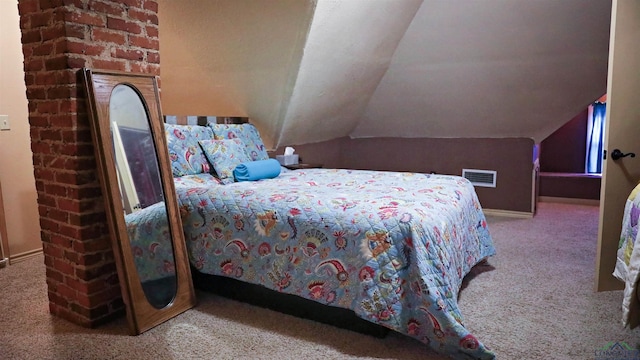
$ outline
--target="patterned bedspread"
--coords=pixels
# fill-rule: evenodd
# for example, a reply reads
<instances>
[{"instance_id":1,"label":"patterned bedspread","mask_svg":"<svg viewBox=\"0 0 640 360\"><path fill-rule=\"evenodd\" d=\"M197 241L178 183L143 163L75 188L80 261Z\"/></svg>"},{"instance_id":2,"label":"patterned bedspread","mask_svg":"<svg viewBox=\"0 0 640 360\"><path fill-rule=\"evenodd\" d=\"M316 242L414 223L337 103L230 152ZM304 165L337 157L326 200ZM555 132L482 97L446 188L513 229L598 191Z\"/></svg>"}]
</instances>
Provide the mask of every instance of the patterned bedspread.
<instances>
[{"instance_id":1,"label":"patterned bedspread","mask_svg":"<svg viewBox=\"0 0 640 360\"><path fill-rule=\"evenodd\" d=\"M166 207L164 202L159 202L133 213L125 215L125 220L126 224L136 269L141 282L144 283L165 278L171 276L175 276L175 262L173 254L173 249L167 217Z\"/></svg>"},{"instance_id":2,"label":"patterned bedspread","mask_svg":"<svg viewBox=\"0 0 640 360\"><path fill-rule=\"evenodd\" d=\"M640 216L640 183L631 193L626 201L619 245L617 256L616 266L613 275L625 283L625 287L622 308L622 322L625 327L629 325L632 329L640 324L640 299L638 295L638 283L640 280L640 244L640 238L638 237Z\"/></svg>"},{"instance_id":3,"label":"patterned bedspread","mask_svg":"<svg viewBox=\"0 0 640 360\"><path fill-rule=\"evenodd\" d=\"M325 304L351 309L361 317L418 339L440 352L459 358L494 358L493 354L465 328L457 299L462 280L472 267L495 252L483 213L472 185L464 177L408 173L323 169L285 171L274 179L223 185L201 180L176 182L190 262L202 273L228 276L286 293L293 294Z\"/></svg>"}]
</instances>

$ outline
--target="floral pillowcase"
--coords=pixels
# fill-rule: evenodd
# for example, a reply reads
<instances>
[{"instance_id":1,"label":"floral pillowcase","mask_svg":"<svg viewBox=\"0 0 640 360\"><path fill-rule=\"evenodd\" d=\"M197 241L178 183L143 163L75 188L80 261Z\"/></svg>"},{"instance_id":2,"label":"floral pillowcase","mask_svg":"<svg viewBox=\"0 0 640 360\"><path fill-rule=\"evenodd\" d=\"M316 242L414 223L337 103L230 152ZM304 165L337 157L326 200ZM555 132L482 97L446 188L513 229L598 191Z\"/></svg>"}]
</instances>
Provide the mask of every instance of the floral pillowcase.
<instances>
[{"instance_id":1,"label":"floral pillowcase","mask_svg":"<svg viewBox=\"0 0 640 360\"><path fill-rule=\"evenodd\" d=\"M204 140L200 141L200 144L205 153L206 157L213 166L219 179L221 180L223 184L229 184L234 182L234 177L233 172L239 164L252 161L245 152L245 144L239 139L225 139L223 140Z\"/></svg>"},{"instance_id":2,"label":"floral pillowcase","mask_svg":"<svg viewBox=\"0 0 640 360\"><path fill-rule=\"evenodd\" d=\"M242 140L245 150L251 161L260 160L267 160L269 157L264 144L256 127L252 124L247 123L243 124L217 124L209 123L208 126L212 129L215 139L232 139L236 138Z\"/></svg>"},{"instance_id":3,"label":"floral pillowcase","mask_svg":"<svg viewBox=\"0 0 640 360\"><path fill-rule=\"evenodd\" d=\"M200 126L165 124L165 132L173 176L176 177L206 173L210 173L210 166L208 161L198 142L201 140L210 140L214 138L213 132L209 127Z\"/></svg>"}]
</instances>

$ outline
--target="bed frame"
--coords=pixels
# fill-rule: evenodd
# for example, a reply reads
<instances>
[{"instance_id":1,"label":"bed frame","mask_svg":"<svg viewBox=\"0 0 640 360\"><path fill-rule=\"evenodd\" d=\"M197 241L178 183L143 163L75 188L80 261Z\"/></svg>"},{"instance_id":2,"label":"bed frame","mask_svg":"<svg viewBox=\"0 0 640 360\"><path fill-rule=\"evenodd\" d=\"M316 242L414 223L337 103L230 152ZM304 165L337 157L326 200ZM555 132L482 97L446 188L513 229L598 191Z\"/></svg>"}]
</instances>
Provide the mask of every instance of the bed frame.
<instances>
[{"instance_id":1,"label":"bed frame","mask_svg":"<svg viewBox=\"0 0 640 360\"><path fill-rule=\"evenodd\" d=\"M259 285L251 284L227 277L205 274L192 267L191 270L195 288L204 291L216 294L224 297L298 317L315 321L379 338L384 338L390 330L380 325L365 320L359 317L351 310L325 305L298 296L278 292Z\"/></svg>"}]
</instances>

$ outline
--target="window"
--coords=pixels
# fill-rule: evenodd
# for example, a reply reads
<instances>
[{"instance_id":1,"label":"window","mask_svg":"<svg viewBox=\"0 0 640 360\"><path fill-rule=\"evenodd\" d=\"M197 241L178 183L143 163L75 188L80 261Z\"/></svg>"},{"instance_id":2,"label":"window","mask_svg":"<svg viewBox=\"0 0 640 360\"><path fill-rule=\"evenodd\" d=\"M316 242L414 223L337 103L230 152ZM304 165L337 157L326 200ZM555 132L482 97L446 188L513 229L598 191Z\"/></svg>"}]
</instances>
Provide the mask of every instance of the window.
<instances>
[{"instance_id":1,"label":"window","mask_svg":"<svg viewBox=\"0 0 640 360\"><path fill-rule=\"evenodd\" d=\"M587 125L586 160L585 167L586 173L601 173L604 153L604 139L606 110L606 103L600 102L596 102L589 106Z\"/></svg>"}]
</instances>

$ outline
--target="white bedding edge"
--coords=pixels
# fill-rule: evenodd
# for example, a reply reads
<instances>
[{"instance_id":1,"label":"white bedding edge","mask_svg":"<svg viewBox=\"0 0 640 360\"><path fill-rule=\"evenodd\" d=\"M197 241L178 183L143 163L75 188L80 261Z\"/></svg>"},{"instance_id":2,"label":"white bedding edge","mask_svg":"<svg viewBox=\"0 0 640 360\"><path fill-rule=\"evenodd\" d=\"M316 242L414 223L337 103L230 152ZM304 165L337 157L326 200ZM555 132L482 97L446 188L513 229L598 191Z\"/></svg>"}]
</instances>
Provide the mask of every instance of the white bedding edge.
<instances>
[{"instance_id":1,"label":"white bedding edge","mask_svg":"<svg viewBox=\"0 0 640 360\"><path fill-rule=\"evenodd\" d=\"M634 247L626 273L624 295L622 304L623 316L622 322L625 327L628 326L632 329L636 327L640 324L640 300L638 296L638 283L640 279L640 242L636 238L636 245Z\"/></svg>"},{"instance_id":2,"label":"white bedding edge","mask_svg":"<svg viewBox=\"0 0 640 360\"><path fill-rule=\"evenodd\" d=\"M613 275L617 278L625 283L622 305L622 323L624 327L628 326L632 329L636 327L640 324L640 293L638 293L638 283L640 280L640 231L635 239L628 266L625 262L625 256L626 244L624 244L618 249L616 263ZM624 216L622 227L623 231L628 228L631 216L631 209L635 201L639 201L637 197L640 184L634 190L627 200L625 205Z\"/></svg>"}]
</instances>

